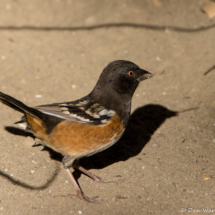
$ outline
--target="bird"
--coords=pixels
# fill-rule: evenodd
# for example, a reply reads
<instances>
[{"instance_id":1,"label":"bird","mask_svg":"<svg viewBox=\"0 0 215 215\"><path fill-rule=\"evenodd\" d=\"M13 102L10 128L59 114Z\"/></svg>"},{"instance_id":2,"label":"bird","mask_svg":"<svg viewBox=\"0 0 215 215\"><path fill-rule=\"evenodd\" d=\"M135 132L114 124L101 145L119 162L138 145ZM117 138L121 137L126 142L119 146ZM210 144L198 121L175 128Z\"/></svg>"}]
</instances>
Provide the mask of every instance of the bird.
<instances>
[{"instance_id":1,"label":"bird","mask_svg":"<svg viewBox=\"0 0 215 215\"><path fill-rule=\"evenodd\" d=\"M124 132L130 116L131 108L131 101L134 93L140 82L153 76L150 72L142 69L132 62L124 60L117 60L110 63L105 67L92 91L87 95L74 101L65 102L42 105L34 107L30 107L18 100L4 93L0 92L0 102L24 114L20 121L16 122L16 124L26 125L26 131L32 132L35 137L36 144L41 144L63 155L62 163L74 186L76 191L76 195L68 194L71 198L75 197L90 202L94 202L96 200L85 195L70 170L70 168L77 169L86 174L96 182L106 182L88 170L79 165L79 159L93 155L102 151L110 147L118 141Z\"/></svg>"}]
</instances>

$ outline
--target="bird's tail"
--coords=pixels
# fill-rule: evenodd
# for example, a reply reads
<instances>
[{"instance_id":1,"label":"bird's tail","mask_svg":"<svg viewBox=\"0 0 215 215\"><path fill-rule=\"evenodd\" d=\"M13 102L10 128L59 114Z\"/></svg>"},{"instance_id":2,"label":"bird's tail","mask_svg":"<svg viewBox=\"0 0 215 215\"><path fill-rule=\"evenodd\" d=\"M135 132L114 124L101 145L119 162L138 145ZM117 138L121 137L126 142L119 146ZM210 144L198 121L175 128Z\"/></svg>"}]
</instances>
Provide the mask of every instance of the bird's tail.
<instances>
[{"instance_id":1,"label":"bird's tail","mask_svg":"<svg viewBox=\"0 0 215 215\"><path fill-rule=\"evenodd\" d=\"M1 92L0 93L0 102L1 102L6 105L12 108L17 111L22 112L20 113L26 114L26 113L38 119L41 119L43 117L43 113L33 108L29 107L20 101L8 95Z\"/></svg>"}]
</instances>

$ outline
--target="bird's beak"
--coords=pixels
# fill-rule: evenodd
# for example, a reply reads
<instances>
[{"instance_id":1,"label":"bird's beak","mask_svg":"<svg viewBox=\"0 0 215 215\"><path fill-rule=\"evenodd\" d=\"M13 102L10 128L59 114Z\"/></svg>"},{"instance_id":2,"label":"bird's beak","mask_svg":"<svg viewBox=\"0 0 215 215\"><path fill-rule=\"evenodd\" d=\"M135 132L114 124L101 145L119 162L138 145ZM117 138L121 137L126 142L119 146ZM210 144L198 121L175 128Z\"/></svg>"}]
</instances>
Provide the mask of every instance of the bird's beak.
<instances>
[{"instance_id":1,"label":"bird's beak","mask_svg":"<svg viewBox=\"0 0 215 215\"><path fill-rule=\"evenodd\" d=\"M140 73L141 73L140 77L137 79L139 82L145 80L146 79L148 79L154 76L149 72L142 69L140 69Z\"/></svg>"}]
</instances>

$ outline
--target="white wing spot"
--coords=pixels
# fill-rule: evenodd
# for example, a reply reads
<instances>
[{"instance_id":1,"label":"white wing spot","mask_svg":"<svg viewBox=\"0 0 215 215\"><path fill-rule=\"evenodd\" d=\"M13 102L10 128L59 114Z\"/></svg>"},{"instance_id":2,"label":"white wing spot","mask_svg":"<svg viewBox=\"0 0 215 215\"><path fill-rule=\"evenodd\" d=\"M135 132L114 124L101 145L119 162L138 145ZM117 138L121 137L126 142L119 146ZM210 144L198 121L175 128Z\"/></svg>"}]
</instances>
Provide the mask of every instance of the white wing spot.
<instances>
[{"instance_id":1,"label":"white wing spot","mask_svg":"<svg viewBox=\"0 0 215 215\"><path fill-rule=\"evenodd\" d=\"M68 111L68 108L66 107L61 107L59 108L63 111Z\"/></svg>"},{"instance_id":2,"label":"white wing spot","mask_svg":"<svg viewBox=\"0 0 215 215\"><path fill-rule=\"evenodd\" d=\"M82 117L76 117L79 119L83 121L90 122L90 120L88 119L86 119Z\"/></svg>"},{"instance_id":3,"label":"white wing spot","mask_svg":"<svg viewBox=\"0 0 215 215\"><path fill-rule=\"evenodd\" d=\"M107 121L108 120L104 119L100 121L103 123L107 123Z\"/></svg>"},{"instance_id":4,"label":"white wing spot","mask_svg":"<svg viewBox=\"0 0 215 215\"><path fill-rule=\"evenodd\" d=\"M70 112L65 110L66 111L62 111L63 114L70 114Z\"/></svg>"},{"instance_id":5,"label":"white wing spot","mask_svg":"<svg viewBox=\"0 0 215 215\"><path fill-rule=\"evenodd\" d=\"M87 104L87 100L83 100L85 101L81 101L78 103L74 105L79 107L82 106L83 106Z\"/></svg>"},{"instance_id":6,"label":"white wing spot","mask_svg":"<svg viewBox=\"0 0 215 215\"><path fill-rule=\"evenodd\" d=\"M83 105L87 104L88 101L86 100L79 102Z\"/></svg>"},{"instance_id":7,"label":"white wing spot","mask_svg":"<svg viewBox=\"0 0 215 215\"><path fill-rule=\"evenodd\" d=\"M84 111L85 109L85 108L81 106L78 108Z\"/></svg>"},{"instance_id":8,"label":"white wing spot","mask_svg":"<svg viewBox=\"0 0 215 215\"><path fill-rule=\"evenodd\" d=\"M92 105L91 108L95 108L99 106L99 105L100 104L96 103Z\"/></svg>"},{"instance_id":9,"label":"white wing spot","mask_svg":"<svg viewBox=\"0 0 215 215\"><path fill-rule=\"evenodd\" d=\"M70 114L70 116L75 117L77 117L77 114Z\"/></svg>"},{"instance_id":10,"label":"white wing spot","mask_svg":"<svg viewBox=\"0 0 215 215\"><path fill-rule=\"evenodd\" d=\"M79 119L83 121L89 122L90 120L83 117L79 116L76 114L70 114L70 116L75 117L73 118Z\"/></svg>"},{"instance_id":11,"label":"white wing spot","mask_svg":"<svg viewBox=\"0 0 215 215\"><path fill-rule=\"evenodd\" d=\"M88 115L92 116L92 111L91 113L90 109L89 109L85 111Z\"/></svg>"},{"instance_id":12,"label":"white wing spot","mask_svg":"<svg viewBox=\"0 0 215 215\"><path fill-rule=\"evenodd\" d=\"M114 116L115 112L116 111L110 110L109 110L107 114L108 117L110 117Z\"/></svg>"},{"instance_id":13,"label":"white wing spot","mask_svg":"<svg viewBox=\"0 0 215 215\"><path fill-rule=\"evenodd\" d=\"M107 109L103 109L103 110L99 112L99 114L100 116L107 115L108 111Z\"/></svg>"},{"instance_id":14,"label":"white wing spot","mask_svg":"<svg viewBox=\"0 0 215 215\"><path fill-rule=\"evenodd\" d=\"M101 117L99 115L95 114L93 116L94 118L99 119Z\"/></svg>"}]
</instances>

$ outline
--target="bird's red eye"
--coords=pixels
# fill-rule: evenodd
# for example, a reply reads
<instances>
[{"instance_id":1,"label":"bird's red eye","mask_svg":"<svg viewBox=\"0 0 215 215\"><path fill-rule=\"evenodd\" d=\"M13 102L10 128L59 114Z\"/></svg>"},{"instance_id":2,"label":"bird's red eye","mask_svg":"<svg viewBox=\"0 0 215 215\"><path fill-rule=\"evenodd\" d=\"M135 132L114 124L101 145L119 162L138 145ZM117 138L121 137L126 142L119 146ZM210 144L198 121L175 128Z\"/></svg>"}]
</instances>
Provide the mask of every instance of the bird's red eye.
<instances>
[{"instance_id":1,"label":"bird's red eye","mask_svg":"<svg viewBox=\"0 0 215 215\"><path fill-rule=\"evenodd\" d=\"M132 72L134 71L129 71L128 74L131 78L132 77L134 73Z\"/></svg>"}]
</instances>

